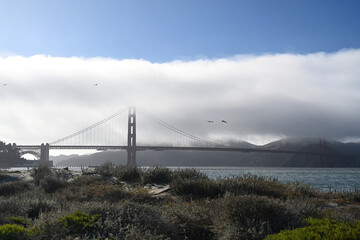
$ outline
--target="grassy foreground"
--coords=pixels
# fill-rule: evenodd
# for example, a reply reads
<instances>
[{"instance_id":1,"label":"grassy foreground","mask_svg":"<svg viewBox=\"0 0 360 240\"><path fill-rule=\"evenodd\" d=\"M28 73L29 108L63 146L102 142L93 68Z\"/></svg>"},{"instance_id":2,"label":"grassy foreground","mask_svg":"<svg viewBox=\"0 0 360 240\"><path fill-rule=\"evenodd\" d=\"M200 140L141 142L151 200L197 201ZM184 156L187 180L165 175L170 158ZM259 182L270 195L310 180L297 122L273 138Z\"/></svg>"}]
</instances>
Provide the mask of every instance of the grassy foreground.
<instances>
[{"instance_id":1,"label":"grassy foreground","mask_svg":"<svg viewBox=\"0 0 360 240\"><path fill-rule=\"evenodd\" d=\"M117 166L108 163L92 171L84 172L79 176L73 177L68 171L43 167L32 170L32 181L27 181L9 177L12 173L5 171L0 172L0 239L141 239L153 240L166 239L225 239L351 239L360 239L360 192L324 193L298 183L281 184L276 180L250 175L234 178L213 180L193 169L173 170L157 167L144 170L137 168Z\"/></svg>"}]
</instances>

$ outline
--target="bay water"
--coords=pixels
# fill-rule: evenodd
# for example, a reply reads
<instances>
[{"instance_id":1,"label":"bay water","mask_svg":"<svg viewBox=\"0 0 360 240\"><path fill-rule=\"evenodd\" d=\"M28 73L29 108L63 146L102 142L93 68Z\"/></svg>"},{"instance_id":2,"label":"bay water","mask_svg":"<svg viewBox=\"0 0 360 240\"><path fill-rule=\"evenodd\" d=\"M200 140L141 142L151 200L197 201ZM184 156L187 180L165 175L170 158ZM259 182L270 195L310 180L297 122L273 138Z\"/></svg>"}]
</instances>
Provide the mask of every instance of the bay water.
<instances>
[{"instance_id":1,"label":"bay water","mask_svg":"<svg viewBox=\"0 0 360 240\"><path fill-rule=\"evenodd\" d=\"M311 186L322 191L350 191L359 190L360 186L360 168L285 168L263 167L189 167L194 168L208 175L208 177L215 179L218 178L228 178L247 175L245 174L251 174L261 176L268 178L275 178L282 183L291 182L300 182ZM170 167L173 169L185 168L187 167Z\"/></svg>"}]
</instances>

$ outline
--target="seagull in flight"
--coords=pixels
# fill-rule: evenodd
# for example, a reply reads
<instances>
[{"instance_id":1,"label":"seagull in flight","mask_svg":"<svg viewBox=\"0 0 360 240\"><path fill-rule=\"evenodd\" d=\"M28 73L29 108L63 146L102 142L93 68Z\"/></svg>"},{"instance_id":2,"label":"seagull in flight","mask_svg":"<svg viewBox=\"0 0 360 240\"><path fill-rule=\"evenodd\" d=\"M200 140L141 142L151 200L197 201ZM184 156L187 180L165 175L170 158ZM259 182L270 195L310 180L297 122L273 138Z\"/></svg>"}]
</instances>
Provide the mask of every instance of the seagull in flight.
<instances>
[{"instance_id":1,"label":"seagull in flight","mask_svg":"<svg viewBox=\"0 0 360 240\"><path fill-rule=\"evenodd\" d=\"M226 123L227 125L227 121L225 120L220 121L223 123Z\"/></svg>"},{"instance_id":2,"label":"seagull in flight","mask_svg":"<svg viewBox=\"0 0 360 240\"><path fill-rule=\"evenodd\" d=\"M92 86L98 86L98 84L96 83Z\"/></svg>"},{"instance_id":3,"label":"seagull in flight","mask_svg":"<svg viewBox=\"0 0 360 240\"><path fill-rule=\"evenodd\" d=\"M3 83L3 86L7 86L7 83Z\"/></svg>"},{"instance_id":4,"label":"seagull in flight","mask_svg":"<svg viewBox=\"0 0 360 240\"><path fill-rule=\"evenodd\" d=\"M214 121L210 120L208 120L208 123L214 123Z\"/></svg>"}]
</instances>

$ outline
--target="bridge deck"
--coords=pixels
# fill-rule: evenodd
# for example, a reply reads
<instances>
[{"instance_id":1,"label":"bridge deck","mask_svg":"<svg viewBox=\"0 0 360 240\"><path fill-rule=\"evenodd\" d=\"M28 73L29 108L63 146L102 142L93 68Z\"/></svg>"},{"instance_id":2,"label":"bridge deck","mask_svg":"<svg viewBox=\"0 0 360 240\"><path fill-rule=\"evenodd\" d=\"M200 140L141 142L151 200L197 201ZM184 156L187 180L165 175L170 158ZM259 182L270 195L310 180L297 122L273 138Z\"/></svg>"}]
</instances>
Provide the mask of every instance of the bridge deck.
<instances>
[{"instance_id":1,"label":"bridge deck","mask_svg":"<svg viewBox=\"0 0 360 240\"><path fill-rule=\"evenodd\" d=\"M291 154L319 155L322 153L318 152L292 151L284 150L276 150L261 148L242 148L220 147L211 147L207 148L203 147L183 147L161 146L136 146L136 151L152 150L157 151L177 150L188 151L216 151L237 152L241 152L246 153L253 152L268 153ZM89 145L78 146L74 145L49 145L49 149L57 149L59 150L63 149L70 150L81 149L98 150L102 151L107 150L127 150L129 146L111 146ZM17 147L21 149L33 150L37 150L41 149L41 145L18 145Z\"/></svg>"}]
</instances>

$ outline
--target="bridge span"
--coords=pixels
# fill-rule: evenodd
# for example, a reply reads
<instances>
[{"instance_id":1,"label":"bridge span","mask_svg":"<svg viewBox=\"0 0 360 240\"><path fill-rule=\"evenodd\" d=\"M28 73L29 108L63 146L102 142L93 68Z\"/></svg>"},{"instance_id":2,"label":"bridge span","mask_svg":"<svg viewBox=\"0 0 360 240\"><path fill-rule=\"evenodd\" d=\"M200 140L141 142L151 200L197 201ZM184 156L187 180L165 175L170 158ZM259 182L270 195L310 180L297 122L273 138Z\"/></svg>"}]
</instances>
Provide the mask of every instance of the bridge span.
<instances>
[{"instance_id":1,"label":"bridge span","mask_svg":"<svg viewBox=\"0 0 360 240\"><path fill-rule=\"evenodd\" d=\"M69 139L73 138L101 125L105 122L115 117L124 111L115 114L93 125L73 134L53 142L39 145L16 145L23 153L35 152L40 156L40 165L49 165L53 164L49 160L49 154L50 150L76 150L85 149L102 151L111 150L127 150L127 165L132 166L136 166L136 152L149 150L156 151L212 151L235 152L247 153L254 152L262 153L285 154L317 155L321 155L325 153L317 152L294 151L282 150L277 150L267 149L263 147L243 148L230 147L212 142L195 136L182 131L158 119L150 117L164 127L178 134L188 138L195 142L194 146L165 146L137 145L136 116L135 108L130 108L128 113L127 132L127 144L119 145L112 145L108 144L104 145L78 144L61 144Z\"/></svg>"}]
</instances>

